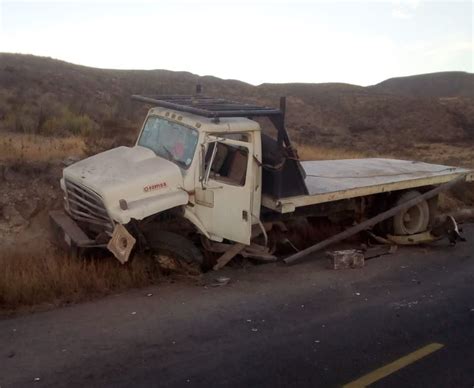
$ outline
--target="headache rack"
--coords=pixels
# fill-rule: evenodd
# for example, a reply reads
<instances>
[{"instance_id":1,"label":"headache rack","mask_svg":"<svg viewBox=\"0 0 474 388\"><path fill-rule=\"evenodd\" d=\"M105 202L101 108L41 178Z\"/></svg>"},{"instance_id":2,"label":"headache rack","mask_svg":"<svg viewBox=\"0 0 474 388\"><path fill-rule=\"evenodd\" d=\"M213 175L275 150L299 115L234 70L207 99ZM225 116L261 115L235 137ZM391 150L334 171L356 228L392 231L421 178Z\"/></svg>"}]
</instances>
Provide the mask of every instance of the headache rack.
<instances>
[{"instance_id":1,"label":"headache rack","mask_svg":"<svg viewBox=\"0 0 474 388\"><path fill-rule=\"evenodd\" d=\"M239 117L249 118L264 117L269 119L277 131L277 138L275 146L271 145L275 140L270 141L262 135L263 165L264 169L263 178L263 192L277 198L308 194L308 190L304 181L305 176L296 151L292 146L285 124L286 100L285 96L280 98L279 108L274 108L238 102L221 98L201 96L201 87L197 84L196 95L153 95L149 96L133 95L131 99L156 106L193 114L212 119L218 124L220 118ZM268 160L276 147L284 150L283 154L284 163Z\"/></svg>"}]
</instances>

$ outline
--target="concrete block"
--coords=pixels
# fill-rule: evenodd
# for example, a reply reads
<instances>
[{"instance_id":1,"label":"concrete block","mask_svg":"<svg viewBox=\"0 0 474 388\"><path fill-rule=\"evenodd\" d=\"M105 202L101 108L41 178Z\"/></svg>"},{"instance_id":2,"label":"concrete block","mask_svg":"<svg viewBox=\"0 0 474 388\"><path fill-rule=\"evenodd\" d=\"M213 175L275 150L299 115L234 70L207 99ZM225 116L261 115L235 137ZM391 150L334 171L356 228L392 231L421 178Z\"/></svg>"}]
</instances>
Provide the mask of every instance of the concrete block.
<instances>
[{"instance_id":1,"label":"concrete block","mask_svg":"<svg viewBox=\"0 0 474 388\"><path fill-rule=\"evenodd\" d=\"M325 252L330 261L330 268L335 270L351 268L362 268L364 265L364 254L361 250L353 249L347 250L331 251Z\"/></svg>"}]
</instances>

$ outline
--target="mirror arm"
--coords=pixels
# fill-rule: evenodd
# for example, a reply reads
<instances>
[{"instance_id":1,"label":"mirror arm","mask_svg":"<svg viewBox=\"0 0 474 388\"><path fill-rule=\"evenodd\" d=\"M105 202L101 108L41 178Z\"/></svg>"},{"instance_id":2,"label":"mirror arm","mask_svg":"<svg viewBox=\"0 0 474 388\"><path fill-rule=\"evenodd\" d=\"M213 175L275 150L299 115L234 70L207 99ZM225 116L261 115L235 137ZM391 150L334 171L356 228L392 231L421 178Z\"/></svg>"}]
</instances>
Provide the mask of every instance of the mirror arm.
<instances>
[{"instance_id":1,"label":"mirror arm","mask_svg":"<svg viewBox=\"0 0 474 388\"><path fill-rule=\"evenodd\" d=\"M213 144L214 146L207 170L205 176L204 182L206 183L208 182L211 169L213 163L217 150L217 142L214 142Z\"/></svg>"},{"instance_id":2,"label":"mirror arm","mask_svg":"<svg viewBox=\"0 0 474 388\"><path fill-rule=\"evenodd\" d=\"M204 189L203 183L205 172L205 145L201 143L200 158L199 179L199 180L203 189Z\"/></svg>"}]
</instances>

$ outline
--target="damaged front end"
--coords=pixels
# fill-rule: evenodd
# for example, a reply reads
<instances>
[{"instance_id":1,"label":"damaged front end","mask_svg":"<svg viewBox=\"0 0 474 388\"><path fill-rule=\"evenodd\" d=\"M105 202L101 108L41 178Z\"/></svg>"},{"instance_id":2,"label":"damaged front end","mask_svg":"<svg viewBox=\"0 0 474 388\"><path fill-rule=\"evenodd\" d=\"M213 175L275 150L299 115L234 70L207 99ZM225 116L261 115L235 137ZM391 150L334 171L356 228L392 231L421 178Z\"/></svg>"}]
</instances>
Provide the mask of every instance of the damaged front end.
<instances>
[{"instance_id":1,"label":"damaged front end","mask_svg":"<svg viewBox=\"0 0 474 388\"><path fill-rule=\"evenodd\" d=\"M64 194L64 210L58 210L50 212L50 219L53 227L61 243L65 243L72 252L76 252L80 249L95 248L106 248L123 264L127 262L135 245L136 241L135 237L122 225L114 222L108 213L101 196L97 193L86 186L75 183L67 179L62 179L61 184Z\"/></svg>"},{"instance_id":2,"label":"damaged front end","mask_svg":"<svg viewBox=\"0 0 474 388\"><path fill-rule=\"evenodd\" d=\"M120 147L103 152L70 165L64 169L61 185L64 195L64 211L51 213L52 224L63 234L63 239L73 251L76 248L108 248L122 264L127 262L137 241L141 244L142 237L139 228L141 222L151 216L157 215L167 210L185 205L189 200L189 194L183 189L183 177L181 169L171 161L156 155L154 151L140 146L133 147Z\"/></svg>"},{"instance_id":3,"label":"damaged front end","mask_svg":"<svg viewBox=\"0 0 474 388\"><path fill-rule=\"evenodd\" d=\"M112 235L112 236L107 245L108 250L113 253L116 258L123 264L127 262L135 245L136 241L135 237L133 237L123 225L117 224Z\"/></svg>"}]
</instances>

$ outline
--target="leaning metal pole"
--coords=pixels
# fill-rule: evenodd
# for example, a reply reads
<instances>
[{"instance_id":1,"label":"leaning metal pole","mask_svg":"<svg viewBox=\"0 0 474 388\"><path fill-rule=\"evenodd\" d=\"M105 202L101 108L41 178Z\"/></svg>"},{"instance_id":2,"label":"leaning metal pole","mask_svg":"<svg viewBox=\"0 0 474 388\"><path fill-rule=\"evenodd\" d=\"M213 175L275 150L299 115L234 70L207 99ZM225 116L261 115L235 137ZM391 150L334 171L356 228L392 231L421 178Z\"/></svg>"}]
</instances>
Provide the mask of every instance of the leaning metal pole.
<instances>
[{"instance_id":1,"label":"leaning metal pole","mask_svg":"<svg viewBox=\"0 0 474 388\"><path fill-rule=\"evenodd\" d=\"M396 206L344 231L318 243L299 252L288 257L283 260L286 264L292 264L296 262L309 254L325 248L330 245L343 240L371 227L387 219L392 217L401 212L410 208L423 201L431 198L442 192L447 190L459 183L466 180L467 174L463 174L454 179L435 188L406 202Z\"/></svg>"}]
</instances>

